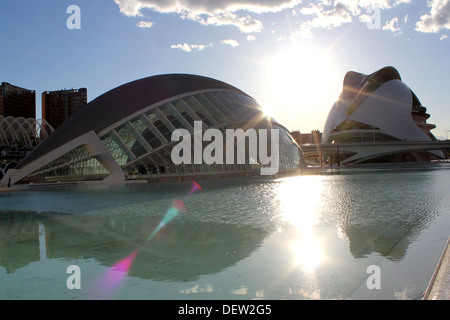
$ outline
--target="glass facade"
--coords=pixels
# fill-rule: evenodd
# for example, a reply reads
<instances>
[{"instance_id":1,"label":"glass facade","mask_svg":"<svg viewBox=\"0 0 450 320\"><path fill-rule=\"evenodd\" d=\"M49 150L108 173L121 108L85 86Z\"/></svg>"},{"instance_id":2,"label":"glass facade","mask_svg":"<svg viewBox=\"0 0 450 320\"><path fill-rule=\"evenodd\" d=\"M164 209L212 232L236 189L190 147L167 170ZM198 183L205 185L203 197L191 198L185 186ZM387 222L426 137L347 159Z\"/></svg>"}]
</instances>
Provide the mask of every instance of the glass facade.
<instances>
[{"instance_id":1,"label":"glass facade","mask_svg":"<svg viewBox=\"0 0 450 320\"><path fill-rule=\"evenodd\" d=\"M279 172L286 171L292 171L300 169L303 163L303 155L301 150L287 131L281 126L265 117L260 106L253 99L238 91L222 89L211 89L175 97L170 101L166 101L144 108L141 112L122 120L100 134L99 137L105 147L115 160L122 168L127 179L143 179L161 176L217 175L258 172L262 166L258 158L254 159L249 157L248 140L245 147L247 156L244 163L227 164L224 158L223 163L205 164L194 164L194 142L191 147L191 164L174 164L171 158L172 149L180 141L171 141L173 131L177 129L185 129L193 136L195 123L201 122L203 131L212 128L220 130L224 139L223 144L224 152L226 145L231 142L226 140L226 129L279 129ZM86 149L80 147L43 167L32 175L36 179L50 179L63 176L83 179L90 178L97 179L107 176L108 172L100 164ZM202 141L202 150L212 142ZM270 150L270 136L267 150Z\"/></svg>"}]
</instances>

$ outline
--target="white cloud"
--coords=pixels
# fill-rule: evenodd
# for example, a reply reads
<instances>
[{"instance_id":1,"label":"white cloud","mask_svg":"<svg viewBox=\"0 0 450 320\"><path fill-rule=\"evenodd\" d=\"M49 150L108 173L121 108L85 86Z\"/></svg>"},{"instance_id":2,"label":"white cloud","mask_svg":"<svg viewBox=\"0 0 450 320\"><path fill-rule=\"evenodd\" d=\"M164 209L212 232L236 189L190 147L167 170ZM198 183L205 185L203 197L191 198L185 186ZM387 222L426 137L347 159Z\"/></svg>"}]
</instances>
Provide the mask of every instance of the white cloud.
<instances>
[{"instance_id":1,"label":"white cloud","mask_svg":"<svg viewBox=\"0 0 450 320\"><path fill-rule=\"evenodd\" d=\"M297 15L301 15L305 17L311 16L313 17L299 24L299 28L294 35L299 35L302 37L312 37L312 31L316 28L335 28L351 22L356 18L360 21L366 23L371 21L373 13L373 9L377 7L380 9L390 9L404 3L410 3L412 0L328 0L318 1L310 0L302 6L294 9ZM405 16L405 24L407 20Z\"/></svg>"},{"instance_id":2,"label":"white cloud","mask_svg":"<svg viewBox=\"0 0 450 320\"><path fill-rule=\"evenodd\" d=\"M261 32L264 28L261 16L256 16L263 13L278 12L287 8L300 21L298 27L294 34L304 37L311 37L314 29L319 28L336 28L353 21L355 18L362 22L368 22L371 17L371 9L375 7L385 10L393 8L403 4L411 3L413 0L257 0L132 0L114 0L123 14L134 17L144 17L143 10L150 10L155 12L176 14L181 18L195 21L203 25L220 26L234 26L242 32L247 34ZM416 25L416 30L422 32L431 32L436 33L446 29L450 29L450 0L427 0L430 12L421 16ZM397 34L401 33L398 17L397 20L389 20L383 28ZM154 24L149 21L141 21L136 24L141 28L149 28ZM401 18L400 24L408 24L410 16L406 15Z\"/></svg>"},{"instance_id":3,"label":"white cloud","mask_svg":"<svg viewBox=\"0 0 450 320\"><path fill-rule=\"evenodd\" d=\"M257 1L253 0L203 0L205 1L197 0L113 0L119 5L121 12L129 16L137 16L142 14L142 10L145 8L160 12L169 13L191 13L196 15L203 14L207 14L211 15L219 13L230 12L236 12L240 10L245 10L256 13L277 12L287 8L292 8L301 3L302 3L302 0L261 0Z\"/></svg>"},{"instance_id":4,"label":"white cloud","mask_svg":"<svg viewBox=\"0 0 450 320\"><path fill-rule=\"evenodd\" d=\"M363 14L359 16L359 21L365 23L371 22L372 20L372 19L371 15L365 14Z\"/></svg>"},{"instance_id":5,"label":"white cloud","mask_svg":"<svg viewBox=\"0 0 450 320\"><path fill-rule=\"evenodd\" d=\"M345 23L348 23L352 21L352 14L346 6L341 3L337 3L335 7L330 10L322 11L318 14L317 18L313 19L310 26L316 27L329 28L334 27L338 27Z\"/></svg>"},{"instance_id":6,"label":"white cloud","mask_svg":"<svg viewBox=\"0 0 450 320\"><path fill-rule=\"evenodd\" d=\"M416 30L421 32L430 33L436 33L443 29L450 29L450 0L431 0L428 4L430 8L430 14L422 15L416 25Z\"/></svg>"},{"instance_id":7,"label":"white cloud","mask_svg":"<svg viewBox=\"0 0 450 320\"><path fill-rule=\"evenodd\" d=\"M239 46L239 45L238 41L237 41L233 39L226 39L219 42L222 44L224 44L229 45L233 47L235 47Z\"/></svg>"},{"instance_id":8,"label":"white cloud","mask_svg":"<svg viewBox=\"0 0 450 320\"><path fill-rule=\"evenodd\" d=\"M186 52L190 52L194 50L201 51L207 47L212 46L211 44L207 45L201 44L190 44L184 43L182 44L177 44L171 45L171 48L174 49L178 49L182 50Z\"/></svg>"},{"instance_id":9,"label":"white cloud","mask_svg":"<svg viewBox=\"0 0 450 320\"><path fill-rule=\"evenodd\" d=\"M211 44L209 45L205 45L201 44L197 45L198 44L192 44L191 47L192 48L195 50L201 51L207 47L212 46Z\"/></svg>"},{"instance_id":10,"label":"white cloud","mask_svg":"<svg viewBox=\"0 0 450 320\"><path fill-rule=\"evenodd\" d=\"M193 0L114 0L119 7L121 12L128 16L143 16L142 10L147 9L162 13L174 13L178 14L184 18L190 19L206 25L233 25L239 28L240 32L258 32L262 30L262 25L261 21L254 19L248 14L242 16L237 14L238 10L241 15L244 10L250 13L258 13L277 12L287 8L293 8L302 2L302 0L262 0L258 1L252 0L209 0L205 1Z\"/></svg>"},{"instance_id":11,"label":"white cloud","mask_svg":"<svg viewBox=\"0 0 450 320\"><path fill-rule=\"evenodd\" d=\"M307 15L315 15L315 17L300 24L300 28L296 34L305 37L311 37L311 30L314 28L329 28L329 29L341 26L342 24L351 22L353 18L352 19L352 14L348 8L343 4L339 2L335 6L328 10L324 8L322 4L313 5L309 7L305 7L300 9L300 13Z\"/></svg>"},{"instance_id":12,"label":"white cloud","mask_svg":"<svg viewBox=\"0 0 450 320\"><path fill-rule=\"evenodd\" d=\"M309 39L314 37L312 31L312 27L306 23L302 23L297 30L293 32L292 36L295 38L296 37L300 37L305 39Z\"/></svg>"},{"instance_id":13,"label":"white cloud","mask_svg":"<svg viewBox=\"0 0 450 320\"><path fill-rule=\"evenodd\" d=\"M248 15L239 17L234 13L230 12L227 12L209 16L206 19L200 16L195 16L191 19L197 21L204 25L213 25L217 26L226 25L233 25L237 27L242 32L247 33L256 32L260 32L263 28L262 21L255 19Z\"/></svg>"},{"instance_id":14,"label":"white cloud","mask_svg":"<svg viewBox=\"0 0 450 320\"><path fill-rule=\"evenodd\" d=\"M337 1L341 3L347 7L354 15L359 15L366 11L370 7L375 8L373 7L378 7L381 9L390 9L404 3L411 3L411 0L341 0Z\"/></svg>"},{"instance_id":15,"label":"white cloud","mask_svg":"<svg viewBox=\"0 0 450 320\"><path fill-rule=\"evenodd\" d=\"M385 26L383 26L382 30L389 31L390 31L396 35L403 33L400 27L398 27L398 17L394 17L392 20L388 21L387 21Z\"/></svg>"},{"instance_id":16,"label":"white cloud","mask_svg":"<svg viewBox=\"0 0 450 320\"><path fill-rule=\"evenodd\" d=\"M257 38L253 35L249 35L251 34L247 35L247 38L246 36L247 41L253 41Z\"/></svg>"},{"instance_id":17,"label":"white cloud","mask_svg":"<svg viewBox=\"0 0 450 320\"><path fill-rule=\"evenodd\" d=\"M141 28L151 28L153 25L153 23L149 21L139 21L137 24L138 27Z\"/></svg>"}]
</instances>

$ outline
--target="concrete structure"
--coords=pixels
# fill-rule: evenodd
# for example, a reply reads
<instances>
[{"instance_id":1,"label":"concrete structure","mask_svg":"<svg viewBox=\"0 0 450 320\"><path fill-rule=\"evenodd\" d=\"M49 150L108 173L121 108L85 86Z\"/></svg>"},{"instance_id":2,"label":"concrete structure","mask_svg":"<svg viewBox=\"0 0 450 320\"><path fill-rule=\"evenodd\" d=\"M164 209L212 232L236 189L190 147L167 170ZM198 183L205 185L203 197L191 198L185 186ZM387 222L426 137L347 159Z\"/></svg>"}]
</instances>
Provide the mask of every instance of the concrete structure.
<instances>
[{"instance_id":1,"label":"concrete structure","mask_svg":"<svg viewBox=\"0 0 450 320\"><path fill-rule=\"evenodd\" d=\"M378 144L369 151L366 146L362 149L352 148L352 153L341 154L339 158L340 162L349 164L364 163L407 162L436 160L445 158L443 153L433 147L428 150L421 148L411 149L412 144L407 143L405 147L400 143L387 146L386 142L431 142L437 140L430 131L436 127L426 121L430 117L425 108L411 89L403 83L397 70L392 67L386 67L369 75L353 72L348 72L344 79L342 92L329 114L324 127L322 138L322 144L349 144L353 143L362 145L369 144ZM400 148L394 148L395 145Z\"/></svg>"},{"instance_id":2,"label":"concrete structure","mask_svg":"<svg viewBox=\"0 0 450 320\"><path fill-rule=\"evenodd\" d=\"M3 82L0 86L0 116L3 116L5 118L10 116L16 118L36 118L36 95L34 90L30 90L26 89Z\"/></svg>"},{"instance_id":3,"label":"concrete structure","mask_svg":"<svg viewBox=\"0 0 450 320\"><path fill-rule=\"evenodd\" d=\"M375 158L380 159L394 155L402 154L407 155L411 153L430 152L434 150L440 151L443 150L450 150L450 141L420 141L416 142L410 141L389 141L385 142L355 143L339 143L317 144L305 144L301 146L306 159L314 156L318 158L322 157L324 161L327 159L329 165L346 165L350 164L354 165L364 163ZM393 158L389 163L400 163ZM387 163L381 161L377 163Z\"/></svg>"},{"instance_id":4,"label":"concrete structure","mask_svg":"<svg viewBox=\"0 0 450 320\"><path fill-rule=\"evenodd\" d=\"M118 181L126 179L150 179L156 177L171 177L242 174L259 173L262 166L258 159L246 159L245 164L195 164L174 164L171 158L171 150L178 142L171 142L172 132L177 129L186 129L192 136L194 132L194 122L201 122L204 129L218 129L226 138L225 129L279 129L279 172L297 171L303 166L303 155L301 149L283 126L274 120L265 116L261 108L254 99L235 87L214 79L194 75L173 74L150 77L129 83L112 90L92 101L71 117L48 138L31 152L15 169L9 171L0 183L39 182L102 179L110 181Z\"/></svg>"},{"instance_id":5,"label":"concrete structure","mask_svg":"<svg viewBox=\"0 0 450 320\"><path fill-rule=\"evenodd\" d=\"M426 291L423 296L423 300L450 300L450 236L447 241L446 245L440 258L438 262L434 273L430 281Z\"/></svg>"},{"instance_id":6,"label":"concrete structure","mask_svg":"<svg viewBox=\"0 0 450 320\"><path fill-rule=\"evenodd\" d=\"M44 120L38 120L31 118L26 119L22 117L16 118L10 116L6 118L0 115L0 147L4 148L8 148L12 150L19 150L30 151L50 135L55 130Z\"/></svg>"},{"instance_id":7,"label":"concrete structure","mask_svg":"<svg viewBox=\"0 0 450 320\"><path fill-rule=\"evenodd\" d=\"M21 118L6 117L0 116L0 179L2 179L8 170L14 167L39 144L45 139L54 131L52 127L45 122L45 120L36 120L31 118L27 119L20 117Z\"/></svg>"},{"instance_id":8,"label":"concrete structure","mask_svg":"<svg viewBox=\"0 0 450 320\"><path fill-rule=\"evenodd\" d=\"M81 89L76 89L53 91L47 91L42 93L42 118L46 120L52 127L56 129L59 127L76 112L87 104L87 88L79 88Z\"/></svg>"}]
</instances>

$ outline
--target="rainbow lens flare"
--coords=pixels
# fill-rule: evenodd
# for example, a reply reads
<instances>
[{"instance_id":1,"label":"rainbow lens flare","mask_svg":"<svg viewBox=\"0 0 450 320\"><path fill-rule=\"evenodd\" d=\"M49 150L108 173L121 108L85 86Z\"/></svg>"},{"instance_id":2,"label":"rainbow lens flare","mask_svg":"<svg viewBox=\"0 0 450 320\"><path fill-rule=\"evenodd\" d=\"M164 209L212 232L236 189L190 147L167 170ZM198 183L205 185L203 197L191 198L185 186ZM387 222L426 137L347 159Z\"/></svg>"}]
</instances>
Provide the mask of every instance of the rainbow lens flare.
<instances>
[{"instance_id":1,"label":"rainbow lens flare","mask_svg":"<svg viewBox=\"0 0 450 320\"><path fill-rule=\"evenodd\" d=\"M138 249L126 257L118 262L108 269L106 273L99 279L95 286L95 298L99 298L104 299L108 297L112 293L116 290L118 286L122 283L130 268L134 260L138 253Z\"/></svg>"},{"instance_id":2,"label":"rainbow lens flare","mask_svg":"<svg viewBox=\"0 0 450 320\"><path fill-rule=\"evenodd\" d=\"M189 195L193 194L194 193L199 190L202 190L201 186L196 182L194 180L191 188L191 189L188 194Z\"/></svg>"},{"instance_id":3,"label":"rainbow lens flare","mask_svg":"<svg viewBox=\"0 0 450 320\"><path fill-rule=\"evenodd\" d=\"M139 253L139 249L134 251L129 255L112 266L106 272L96 283L95 288L95 297L102 299L108 298L118 287L122 283L129 271L135 259ZM142 245L148 244L164 226L168 224L180 214L186 212L185 202L179 199L175 199L159 224L154 230L146 239ZM202 189L199 184L194 181L191 188L187 195L189 196Z\"/></svg>"},{"instance_id":4,"label":"rainbow lens flare","mask_svg":"<svg viewBox=\"0 0 450 320\"><path fill-rule=\"evenodd\" d=\"M169 223L180 213L185 212L185 205L183 201L181 200L174 200L172 205L168 210L166 214L161 221L157 227L147 238L145 242L146 243L147 243L165 226Z\"/></svg>"}]
</instances>

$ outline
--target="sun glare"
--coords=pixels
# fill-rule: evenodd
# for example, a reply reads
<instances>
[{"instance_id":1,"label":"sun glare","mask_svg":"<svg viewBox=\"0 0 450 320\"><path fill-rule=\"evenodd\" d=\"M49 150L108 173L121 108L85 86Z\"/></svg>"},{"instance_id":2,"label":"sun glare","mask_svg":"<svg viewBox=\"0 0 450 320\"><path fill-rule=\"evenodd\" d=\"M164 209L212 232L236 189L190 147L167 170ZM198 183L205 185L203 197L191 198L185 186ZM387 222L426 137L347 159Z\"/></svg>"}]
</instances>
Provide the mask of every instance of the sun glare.
<instances>
[{"instance_id":1,"label":"sun glare","mask_svg":"<svg viewBox=\"0 0 450 320\"><path fill-rule=\"evenodd\" d=\"M279 198L282 209L282 220L294 228L295 231L291 240L290 246L292 251L294 264L300 266L306 271L312 271L319 267L324 257L322 252L320 239L316 238L314 230L319 221L320 216L322 185L322 181L320 177L312 176L299 177L280 179L281 183L279 187Z\"/></svg>"},{"instance_id":2,"label":"sun glare","mask_svg":"<svg viewBox=\"0 0 450 320\"><path fill-rule=\"evenodd\" d=\"M302 46L299 45L286 48L273 55L266 63L266 99L264 99L267 105L271 106L267 112L275 116L284 112L283 118L290 114L291 119L295 115L293 112L300 116L307 114L311 116L310 112L306 113L307 110L311 111L317 109L318 105L326 109L330 109L329 100L325 100L332 94L334 99L335 90L330 90L341 82L336 82L335 71L331 60L327 53L309 46Z\"/></svg>"}]
</instances>

